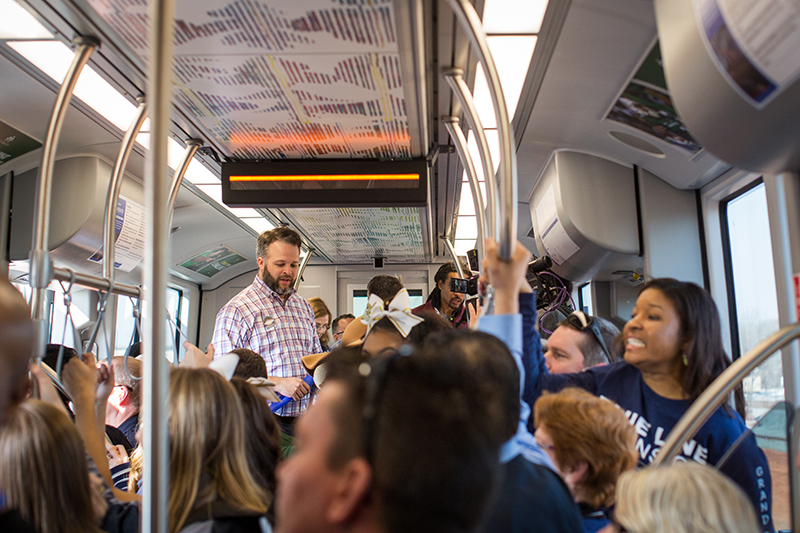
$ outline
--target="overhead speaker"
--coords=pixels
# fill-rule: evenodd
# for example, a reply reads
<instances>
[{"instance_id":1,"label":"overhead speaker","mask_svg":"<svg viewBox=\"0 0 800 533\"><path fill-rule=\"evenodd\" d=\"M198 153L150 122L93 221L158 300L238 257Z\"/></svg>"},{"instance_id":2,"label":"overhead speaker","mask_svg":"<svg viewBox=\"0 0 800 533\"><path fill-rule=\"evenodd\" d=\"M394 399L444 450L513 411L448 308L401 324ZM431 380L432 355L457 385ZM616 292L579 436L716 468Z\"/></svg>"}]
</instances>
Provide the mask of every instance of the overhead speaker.
<instances>
[{"instance_id":1,"label":"overhead speaker","mask_svg":"<svg viewBox=\"0 0 800 533\"><path fill-rule=\"evenodd\" d=\"M665 158L665 153L655 145L635 135L618 131L610 131L609 135L615 139L635 149L655 157L661 158Z\"/></svg>"}]
</instances>

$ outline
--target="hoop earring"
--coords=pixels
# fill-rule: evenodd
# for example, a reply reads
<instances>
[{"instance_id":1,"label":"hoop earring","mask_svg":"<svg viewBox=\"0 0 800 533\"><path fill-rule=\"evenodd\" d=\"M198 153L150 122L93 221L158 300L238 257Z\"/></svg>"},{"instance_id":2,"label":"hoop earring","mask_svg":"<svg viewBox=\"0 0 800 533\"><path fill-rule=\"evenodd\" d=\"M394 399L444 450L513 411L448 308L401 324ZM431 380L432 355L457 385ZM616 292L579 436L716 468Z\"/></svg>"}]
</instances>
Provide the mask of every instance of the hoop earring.
<instances>
[{"instance_id":1,"label":"hoop earring","mask_svg":"<svg viewBox=\"0 0 800 533\"><path fill-rule=\"evenodd\" d=\"M687 356L685 352L683 352L682 355L682 360L683 366L688 366L688 360Z\"/></svg>"}]
</instances>

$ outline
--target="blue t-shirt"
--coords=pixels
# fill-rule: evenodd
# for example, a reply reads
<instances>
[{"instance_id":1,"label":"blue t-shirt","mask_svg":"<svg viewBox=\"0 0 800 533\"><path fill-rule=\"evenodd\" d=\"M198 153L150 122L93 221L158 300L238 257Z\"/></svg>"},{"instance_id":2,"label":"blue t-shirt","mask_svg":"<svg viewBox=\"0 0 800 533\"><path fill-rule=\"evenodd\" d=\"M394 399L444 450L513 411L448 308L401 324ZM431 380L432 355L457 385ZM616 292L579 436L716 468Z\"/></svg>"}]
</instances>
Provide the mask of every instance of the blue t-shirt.
<instances>
[{"instance_id":1,"label":"blue t-shirt","mask_svg":"<svg viewBox=\"0 0 800 533\"><path fill-rule=\"evenodd\" d=\"M524 398L531 406L544 390L556 391L573 385L614 402L623 410L637 433L636 449L639 465L643 466L652 462L669 433L691 404L690 400L673 400L661 397L646 385L639 370L624 362L594 368L575 374L549 374L545 366L538 333L533 326L533 320L524 318L526 314L535 313L535 302L532 297L523 299L521 294L520 302L523 318L524 338L523 363L525 367ZM765 532L773 532L771 505L772 500L770 472L766 457L738 414L720 407L701 428L695 437L685 444L678 459L691 460L715 466L733 444L746 432L746 436L719 470L740 486L752 502L761 530Z\"/></svg>"}]
</instances>

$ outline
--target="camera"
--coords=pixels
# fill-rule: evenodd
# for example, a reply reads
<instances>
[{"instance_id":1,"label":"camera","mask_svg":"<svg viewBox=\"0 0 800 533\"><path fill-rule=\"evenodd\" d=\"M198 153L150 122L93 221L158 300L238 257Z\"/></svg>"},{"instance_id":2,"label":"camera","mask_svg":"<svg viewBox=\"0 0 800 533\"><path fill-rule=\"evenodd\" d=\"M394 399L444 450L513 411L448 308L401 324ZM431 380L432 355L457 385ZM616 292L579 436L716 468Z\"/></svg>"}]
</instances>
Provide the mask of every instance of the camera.
<instances>
[{"instance_id":1,"label":"camera","mask_svg":"<svg viewBox=\"0 0 800 533\"><path fill-rule=\"evenodd\" d=\"M473 296L478 294L478 275L466 279L462 278L451 278L450 283L450 291L457 293L461 293Z\"/></svg>"},{"instance_id":2,"label":"camera","mask_svg":"<svg viewBox=\"0 0 800 533\"><path fill-rule=\"evenodd\" d=\"M468 260L469 267L472 272L477 272L480 270L478 252L475 248L467 251L466 255Z\"/></svg>"}]
</instances>

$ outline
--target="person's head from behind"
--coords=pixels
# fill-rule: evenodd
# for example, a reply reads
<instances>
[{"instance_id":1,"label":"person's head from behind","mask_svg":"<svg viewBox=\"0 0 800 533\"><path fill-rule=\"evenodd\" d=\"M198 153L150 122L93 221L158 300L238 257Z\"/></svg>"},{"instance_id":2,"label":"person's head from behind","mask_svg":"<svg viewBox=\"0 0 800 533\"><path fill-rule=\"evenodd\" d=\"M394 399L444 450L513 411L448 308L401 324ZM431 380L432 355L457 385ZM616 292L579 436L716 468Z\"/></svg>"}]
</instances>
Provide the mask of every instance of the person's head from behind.
<instances>
[{"instance_id":1,"label":"person's head from behind","mask_svg":"<svg viewBox=\"0 0 800 533\"><path fill-rule=\"evenodd\" d=\"M330 310L321 298L310 298L308 301L314 311L316 331L322 345L328 345L330 341L330 337L329 333L332 317Z\"/></svg>"},{"instance_id":2,"label":"person's head from behind","mask_svg":"<svg viewBox=\"0 0 800 533\"><path fill-rule=\"evenodd\" d=\"M302 239L296 232L286 227L279 227L272 230L264 232L258 236L256 252L259 276L270 289L283 296L292 293L298 272Z\"/></svg>"},{"instance_id":3,"label":"person's head from behind","mask_svg":"<svg viewBox=\"0 0 800 533\"><path fill-rule=\"evenodd\" d=\"M265 514L270 497L255 481L248 466L245 439L245 426L243 410L232 386L219 373L206 369L179 369L172 370L168 397L170 448L170 491L168 507L170 532L175 533L183 527L190 512L220 499L237 510Z\"/></svg>"},{"instance_id":4,"label":"person's head from behind","mask_svg":"<svg viewBox=\"0 0 800 533\"><path fill-rule=\"evenodd\" d=\"M338 316L332 323L331 328L333 341L337 342L341 341L343 335L348 325L355 320L355 316L349 313Z\"/></svg>"},{"instance_id":5,"label":"person's head from behind","mask_svg":"<svg viewBox=\"0 0 800 533\"><path fill-rule=\"evenodd\" d=\"M426 337L433 333L452 330L452 325L437 314L429 312L425 312L417 315L422 321L413 326L405 336L389 318L382 318L373 325L366 336L361 347L364 354L369 357L375 357L383 351L388 349L397 350L403 345L418 346L423 342Z\"/></svg>"},{"instance_id":6,"label":"person's head from behind","mask_svg":"<svg viewBox=\"0 0 800 533\"><path fill-rule=\"evenodd\" d=\"M751 502L740 488L726 477L709 467L693 462L677 462L669 466L651 467L625 473L620 477L616 491L615 521L627 531L634 533L756 533L759 529Z\"/></svg>"},{"instance_id":7,"label":"person's head from behind","mask_svg":"<svg viewBox=\"0 0 800 533\"><path fill-rule=\"evenodd\" d=\"M114 425L109 419L122 418L119 423L139 412L140 408L140 389L142 374L142 362L132 357L126 358L117 356L112 358L112 365L114 373L115 386L108 400L106 421Z\"/></svg>"},{"instance_id":8,"label":"person's head from behind","mask_svg":"<svg viewBox=\"0 0 800 533\"><path fill-rule=\"evenodd\" d=\"M389 275L376 275L367 283L367 295L368 297L374 294L381 298L384 302L388 302L392 300L398 292L404 288L402 282L398 277Z\"/></svg>"},{"instance_id":9,"label":"person's head from behind","mask_svg":"<svg viewBox=\"0 0 800 533\"><path fill-rule=\"evenodd\" d=\"M624 360L643 372L669 374L679 379L685 395L693 401L731 362L724 350L717 307L710 294L695 284L667 278L650 280L643 287L635 304L632 317L623 328Z\"/></svg>"},{"instance_id":10,"label":"person's head from behind","mask_svg":"<svg viewBox=\"0 0 800 533\"><path fill-rule=\"evenodd\" d=\"M241 404L247 425L245 433L247 456L250 470L256 482L272 497L275 492L275 469L281 457L280 440L280 429L264 398L259 394L257 390L244 379L235 376L230 382L234 389Z\"/></svg>"},{"instance_id":11,"label":"person's head from behind","mask_svg":"<svg viewBox=\"0 0 800 533\"><path fill-rule=\"evenodd\" d=\"M28 400L20 405L0 432L0 476L7 506L18 510L25 521L40 533L80 533L90 531L99 532L92 505L89 475L83 442L73 423L63 412L51 405L37 400Z\"/></svg>"},{"instance_id":12,"label":"person's head from behind","mask_svg":"<svg viewBox=\"0 0 800 533\"><path fill-rule=\"evenodd\" d=\"M463 360L434 354L394 355L365 363L358 351L345 349L332 353L328 362L328 377L317 401L300 420L297 427L298 450L279 467L278 532L286 533L346 530L360 528L391 533L408 532L467 532L473 529L480 518L493 484L498 458L498 446L487 436L489 431L472 376Z\"/></svg>"},{"instance_id":13,"label":"person's head from behind","mask_svg":"<svg viewBox=\"0 0 800 533\"><path fill-rule=\"evenodd\" d=\"M268 378L266 364L263 358L257 353L251 350L244 348L236 348L230 351L239 356L239 360L233 374L233 376L245 379L254 378Z\"/></svg>"},{"instance_id":14,"label":"person's head from behind","mask_svg":"<svg viewBox=\"0 0 800 533\"><path fill-rule=\"evenodd\" d=\"M535 419L537 424L536 439L553 460L577 502L587 504L592 508L607 507L612 503L617 480L622 473L636 467L636 432L623 412L611 402L597 397L581 389L569 388L554 394L545 394L537 400L534 407Z\"/></svg>"},{"instance_id":15,"label":"person's head from behind","mask_svg":"<svg viewBox=\"0 0 800 533\"><path fill-rule=\"evenodd\" d=\"M586 368L608 364L621 359L615 348L615 340L619 333L619 329L610 322L599 317L588 315L580 311L576 311L559 324L547 340L547 350L545 354L545 362L550 373L577 373Z\"/></svg>"},{"instance_id":16,"label":"person's head from behind","mask_svg":"<svg viewBox=\"0 0 800 533\"><path fill-rule=\"evenodd\" d=\"M10 415L17 406L26 397L29 385L27 376L28 364L33 352L33 327L30 315L30 309L22 296L10 282L4 277L0 277L0 326L0 427Z\"/></svg>"},{"instance_id":17,"label":"person's head from behind","mask_svg":"<svg viewBox=\"0 0 800 533\"><path fill-rule=\"evenodd\" d=\"M515 361L506 344L494 336L481 332L465 330L455 330L449 327L450 331L433 334L424 340L423 346L426 351L463 359L469 366L473 375L480 377L477 383L484 408L488 410L488 420L494 425L489 434L498 439L498 444L503 444L516 434L520 418L520 373Z\"/></svg>"}]
</instances>

